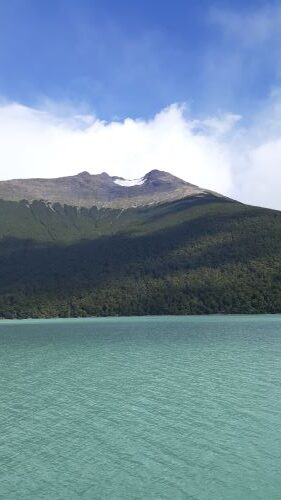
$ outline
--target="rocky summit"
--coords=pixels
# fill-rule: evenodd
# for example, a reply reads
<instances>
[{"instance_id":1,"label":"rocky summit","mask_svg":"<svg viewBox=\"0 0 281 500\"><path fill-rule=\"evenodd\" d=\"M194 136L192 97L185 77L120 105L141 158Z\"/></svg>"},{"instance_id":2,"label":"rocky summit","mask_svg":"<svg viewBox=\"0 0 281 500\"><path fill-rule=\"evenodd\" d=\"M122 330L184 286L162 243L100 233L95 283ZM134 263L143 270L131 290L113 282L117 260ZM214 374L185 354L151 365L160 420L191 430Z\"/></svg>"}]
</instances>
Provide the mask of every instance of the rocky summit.
<instances>
[{"instance_id":1,"label":"rocky summit","mask_svg":"<svg viewBox=\"0 0 281 500\"><path fill-rule=\"evenodd\" d=\"M90 208L94 206L101 208L127 208L151 205L181 199L187 197L205 196L211 193L210 191L200 188L166 172L158 170L152 170L140 179L126 179L104 173L93 175L85 171L73 176L48 179L41 178L0 181L0 199L12 201L18 201L25 200L31 203L35 200L43 200L47 202L64 204L73 206Z\"/></svg>"}]
</instances>

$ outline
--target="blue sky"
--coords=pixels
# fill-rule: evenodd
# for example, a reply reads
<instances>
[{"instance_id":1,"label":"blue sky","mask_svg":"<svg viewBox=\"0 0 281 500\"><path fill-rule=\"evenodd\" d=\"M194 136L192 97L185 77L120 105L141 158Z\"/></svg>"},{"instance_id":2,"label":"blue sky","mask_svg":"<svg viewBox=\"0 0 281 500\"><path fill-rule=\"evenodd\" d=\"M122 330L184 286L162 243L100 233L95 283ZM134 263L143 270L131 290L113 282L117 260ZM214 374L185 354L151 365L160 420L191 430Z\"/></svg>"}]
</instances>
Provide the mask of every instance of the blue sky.
<instances>
[{"instance_id":1,"label":"blue sky","mask_svg":"<svg viewBox=\"0 0 281 500\"><path fill-rule=\"evenodd\" d=\"M167 170L191 182L249 203L281 209L281 2L272 0L43 0L1 0L0 5L0 179L70 175L86 170L94 174L102 171L129 178L140 177L153 168Z\"/></svg>"},{"instance_id":2,"label":"blue sky","mask_svg":"<svg viewBox=\"0 0 281 500\"><path fill-rule=\"evenodd\" d=\"M194 114L198 115L215 112L219 109L247 115L268 95L272 88L280 84L280 71L276 64L278 47L275 36L266 36L262 43L244 43L239 30L239 24L245 23L259 12L273 9L278 3L255 0L216 1L206 0L39 0L11 0L0 2L0 95L7 99L33 106L47 99L59 102L68 102L94 113L104 119L131 117L149 117L174 102L187 102ZM228 25L236 17L237 27L231 30Z\"/></svg>"}]
</instances>

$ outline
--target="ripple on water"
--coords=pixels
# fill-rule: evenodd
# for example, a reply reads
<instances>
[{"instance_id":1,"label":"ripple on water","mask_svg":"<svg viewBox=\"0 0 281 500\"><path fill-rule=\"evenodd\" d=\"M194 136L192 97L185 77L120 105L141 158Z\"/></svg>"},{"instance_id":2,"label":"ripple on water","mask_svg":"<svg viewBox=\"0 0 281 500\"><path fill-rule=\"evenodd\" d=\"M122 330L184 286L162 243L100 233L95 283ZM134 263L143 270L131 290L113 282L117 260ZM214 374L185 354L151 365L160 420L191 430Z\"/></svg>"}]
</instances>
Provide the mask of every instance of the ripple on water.
<instances>
[{"instance_id":1,"label":"ripple on water","mask_svg":"<svg viewBox=\"0 0 281 500\"><path fill-rule=\"evenodd\" d=\"M78 498L149 499L191 498L198 499L279 499L281 488L280 470L281 466L281 396L281 316L131 318L51 321L0 322L1 418L0 497L7 499L74 499Z\"/></svg>"}]
</instances>

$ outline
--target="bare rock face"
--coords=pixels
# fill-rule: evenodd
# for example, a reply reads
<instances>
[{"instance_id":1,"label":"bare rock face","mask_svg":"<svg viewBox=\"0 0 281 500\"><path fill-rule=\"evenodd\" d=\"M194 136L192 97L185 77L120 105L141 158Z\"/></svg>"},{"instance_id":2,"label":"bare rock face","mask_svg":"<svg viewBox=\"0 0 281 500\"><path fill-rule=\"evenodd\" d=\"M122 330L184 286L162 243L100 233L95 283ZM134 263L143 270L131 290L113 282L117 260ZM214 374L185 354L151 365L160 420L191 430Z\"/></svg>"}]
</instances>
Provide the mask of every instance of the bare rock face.
<instances>
[{"instance_id":1,"label":"bare rock face","mask_svg":"<svg viewBox=\"0 0 281 500\"><path fill-rule=\"evenodd\" d=\"M14 201L26 200L30 202L34 200L43 200L49 203L58 202L62 204L89 208L93 206L112 208L126 208L150 205L172 201L188 197L196 197L210 194L220 196L207 190L202 189L166 172L158 170L152 170L140 179L132 179L128 180L121 177L111 177L106 172L96 175L92 175L85 171L73 176L50 179L19 179L0 182L0 199Z\"/></svg>"}]
</instances>

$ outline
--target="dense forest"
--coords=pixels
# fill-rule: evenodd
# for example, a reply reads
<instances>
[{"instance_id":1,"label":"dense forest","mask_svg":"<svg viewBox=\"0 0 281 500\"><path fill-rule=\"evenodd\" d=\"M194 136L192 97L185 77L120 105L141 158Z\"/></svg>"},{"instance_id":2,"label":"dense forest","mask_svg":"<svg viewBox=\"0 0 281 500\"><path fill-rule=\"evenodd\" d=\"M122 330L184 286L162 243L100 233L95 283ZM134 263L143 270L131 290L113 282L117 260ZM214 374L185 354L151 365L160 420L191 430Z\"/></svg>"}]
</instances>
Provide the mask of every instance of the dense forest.
<instances>
[{"instance_id":1,"label":"dense forest","mask_svg":"<svg viewBox=\"0 0 281 500\"><path fill-rule=\"evenodd\" d=\"M130 315L235 313L281 313L281 212L248 206L230 200L200 197L192 202L188 199L148 208L121 210L76 209L58 204L51 208L38 201L31 208L24 202L0 202L0 317L7 318Z\"/></svg>"}]
</instances>

